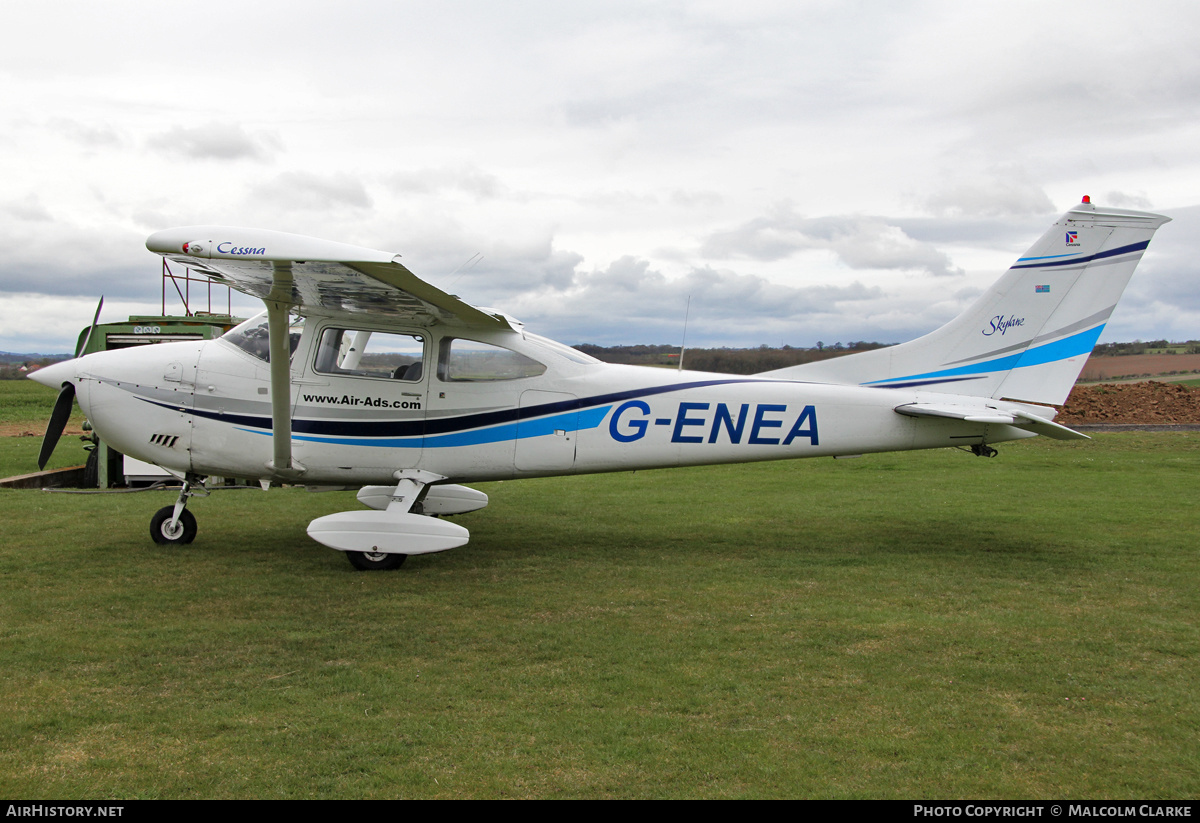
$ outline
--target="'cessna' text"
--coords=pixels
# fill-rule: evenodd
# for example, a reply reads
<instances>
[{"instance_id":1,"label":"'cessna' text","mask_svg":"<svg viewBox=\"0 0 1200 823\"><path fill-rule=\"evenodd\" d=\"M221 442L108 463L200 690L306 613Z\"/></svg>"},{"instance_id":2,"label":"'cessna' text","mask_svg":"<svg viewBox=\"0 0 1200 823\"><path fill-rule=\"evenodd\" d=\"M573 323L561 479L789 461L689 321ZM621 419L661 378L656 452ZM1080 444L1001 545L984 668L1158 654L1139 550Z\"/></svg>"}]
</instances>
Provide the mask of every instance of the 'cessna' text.
<instances>
[{"instance_id":1,"label":"'cessna' text","mask_svg":"<svg viewBox=\"0 0 1200 823\"><path fill-rule=\"evenodd\" d=\"M265 255L265 247L260 248L250 247L238 247L234 246L229 242L223 242L217 246L217 253L234 256Z\"/></svg>"}]
</instances>

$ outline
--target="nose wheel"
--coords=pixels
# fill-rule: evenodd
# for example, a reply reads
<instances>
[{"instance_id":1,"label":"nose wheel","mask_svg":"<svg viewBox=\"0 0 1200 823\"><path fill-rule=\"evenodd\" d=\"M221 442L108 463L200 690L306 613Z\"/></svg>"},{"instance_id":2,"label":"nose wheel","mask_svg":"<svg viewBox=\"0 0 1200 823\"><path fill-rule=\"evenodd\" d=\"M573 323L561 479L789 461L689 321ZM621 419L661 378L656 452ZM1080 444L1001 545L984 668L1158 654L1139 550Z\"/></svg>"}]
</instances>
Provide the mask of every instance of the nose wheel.
<instances>
[{"instance_id":1,"label":"nose wheel","mask_svg":"<svg viewBox=\"0 0 1200 823\"><path fill-rule=\"evenodd\" d=\"M150 536L155 543L161 545L184 545L192 543L197 533L197 523L193 514L186 509L188 499L195 495L206 496L207 492L204 488L200 477L189 475L185 480L176 503L171 506L166 506L156 512L150 523Z\"/></svg>"},{"instance_id":2,"label":"nose wheel","mask_svg":"<svg viewBox=\"0 0 1200 823\"><path fill-rule=\"evenodd\" d=\"M166 506L156 512L151 521L150 528L150 535L156 544L165 545L182 545L192 543L197 533L197 523L193 514L185 509L181 511L177 520L174 516L174 506Z\"/></svg>"}]
</instances>

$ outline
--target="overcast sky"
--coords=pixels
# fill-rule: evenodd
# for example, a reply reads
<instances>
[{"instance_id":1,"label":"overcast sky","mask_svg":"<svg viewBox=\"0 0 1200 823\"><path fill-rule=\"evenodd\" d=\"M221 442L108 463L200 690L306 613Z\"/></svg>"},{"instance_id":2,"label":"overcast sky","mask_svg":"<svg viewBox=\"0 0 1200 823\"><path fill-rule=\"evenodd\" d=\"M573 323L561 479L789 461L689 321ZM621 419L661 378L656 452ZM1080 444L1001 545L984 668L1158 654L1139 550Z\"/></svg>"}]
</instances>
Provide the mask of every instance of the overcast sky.
<instances>
[{"instance_id":1,"label":"overcast sky","mask_svg":"<svg viewBox=\"0 0 1200 823\"><path fill-rule=\"evenodd\" d=\"M1200 3L762 2L296 2L56 2L7 4L0 39L0 351L67 352L105 294L104 322L160 310L160 263L143 245L152 231L188 224L244 225L294 232L398 252L414 272L474 304L504 309L540 333L568 343L679 343L690 297L689 345L744 346L906 340L954 316L1085 193L1100 205L1157 210L1176 219L1157 234L1102 340L1200 338L1200 278L1192 261L1200 251ZM235 312L254 313L260 306L235 297Z\"/></svg>"}]
</instances>

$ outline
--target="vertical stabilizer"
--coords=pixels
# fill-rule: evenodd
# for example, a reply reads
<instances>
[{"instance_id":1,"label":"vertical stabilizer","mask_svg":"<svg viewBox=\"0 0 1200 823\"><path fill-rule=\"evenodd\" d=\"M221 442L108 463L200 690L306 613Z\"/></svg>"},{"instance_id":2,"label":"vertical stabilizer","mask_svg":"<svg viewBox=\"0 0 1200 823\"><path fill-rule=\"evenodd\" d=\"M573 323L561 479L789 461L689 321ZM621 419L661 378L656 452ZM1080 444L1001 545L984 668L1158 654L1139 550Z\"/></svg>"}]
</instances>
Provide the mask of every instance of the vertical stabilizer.
<instances>
[{"instance_id":1,"label":"vertical stabilizer","mask_svg":"<svg viewBox=\"0 0 1200 823\"><path fill-rule=\"evenodd\" d=\"M1098 208L1086 200L1062 216L1051 229L963 314L928 335L898 346L767 372L766 377L884 387L918 387L946 393L1054 404L1063 404L1155 231L1171 218L1147 212Z\"/></svg>"}]
</instances>

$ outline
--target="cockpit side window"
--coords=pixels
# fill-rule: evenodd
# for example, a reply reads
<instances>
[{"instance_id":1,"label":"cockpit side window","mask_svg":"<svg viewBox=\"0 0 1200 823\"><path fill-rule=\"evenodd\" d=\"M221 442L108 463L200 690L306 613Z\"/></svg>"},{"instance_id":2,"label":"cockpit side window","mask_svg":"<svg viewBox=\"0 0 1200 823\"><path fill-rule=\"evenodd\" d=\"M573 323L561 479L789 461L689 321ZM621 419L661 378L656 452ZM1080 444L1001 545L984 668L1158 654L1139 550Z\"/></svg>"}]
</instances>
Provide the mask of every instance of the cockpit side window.
<instances>
[{"instance_id":1,"label":"cockpit side window","mask_svg":"<svg viewBox=\"0 0 1200 823\"><path fill-rule=\"evenodd\" d=\"M347 328L327 328L322 331L318 345L314 369L320 374L345 375L417 382L422 378L425 346L425 338L420 335Z\"/></svg>"},{"instance_id":2,"label":"cockpit side window","mask_svg":"<svg viewBox=\"0 0 1200 823\"><path fill-rule=\"evenodd\" d=\"M269 338L269 327L266 312L246 321L223 335L222 338L255 357L265 362L270 362ZM294 355L303 332L304 318L293 314L289 321L289 337L290 355Z\"/></svg>"},{"instance_id":3,"label":"cockpit side window","mask_svg":"<svg viewBox=\"0 0 1200 823\"><path fill-rule=\"evenodd\" d=\"M546 370L546 366L520 353L495 345L462 338L443 338L439 352L438 377L445 382L465 381L470 382L511 380L542 375Z\"/></svg>"}]
</instances>

